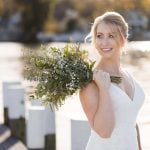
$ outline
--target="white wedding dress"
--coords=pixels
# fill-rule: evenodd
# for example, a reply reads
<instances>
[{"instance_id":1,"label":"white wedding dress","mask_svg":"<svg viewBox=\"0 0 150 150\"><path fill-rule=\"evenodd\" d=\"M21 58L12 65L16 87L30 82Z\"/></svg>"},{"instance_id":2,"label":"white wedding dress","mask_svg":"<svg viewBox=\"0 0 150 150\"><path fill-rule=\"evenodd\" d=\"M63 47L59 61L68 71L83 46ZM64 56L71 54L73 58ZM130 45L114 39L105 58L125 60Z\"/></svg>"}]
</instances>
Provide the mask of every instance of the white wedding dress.
<instances>
[{"instance_id":1,"label":"white wedding dress","mask_svg":"<svg viewBox=\"0 0 150 150\"><path fill-rule=\"evenodd\" d=\"M137 82L133 78L133 88L134 90L133 99L132 99L121 89L114 84L112 83L110 88L110 92L113 103L113 105L115 116L115 126L112 133L110 138L103 138L98 135L95 131L91 130L91 135L89 139L88 143L86 147L86 150L138 150L138 146L136 129L135 124L136 126L136 119L139 111L144 101L144 93L142 89Z\"/></svg>"}]
</instances>

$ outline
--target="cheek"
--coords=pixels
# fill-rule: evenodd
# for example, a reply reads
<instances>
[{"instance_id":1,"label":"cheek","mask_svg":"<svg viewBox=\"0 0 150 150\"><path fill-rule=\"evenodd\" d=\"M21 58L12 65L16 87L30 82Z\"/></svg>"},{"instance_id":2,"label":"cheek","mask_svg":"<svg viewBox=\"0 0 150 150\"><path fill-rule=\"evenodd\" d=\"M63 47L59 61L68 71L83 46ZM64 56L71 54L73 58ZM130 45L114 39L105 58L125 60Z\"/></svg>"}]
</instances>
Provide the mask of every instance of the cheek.
<instances>
[{"instance_id":1,"label":"cheek","mask_svg":"<svg viewBox=\"0 0 150 150\"><path fill-rule=\"evenodd\" d=\"M120 49L121 48L124 47L125 41L126 40L121 37L119 37L116 39L116 43Z\"/></svg>"},{"instance_id":2,"label":"cheek","mask_svg":"<svg viewBox=\"0 0 150 150\"><path fill-rule=\"evenodd\" d=\"M98 53L98 54L102 55L102 53L100 49L100 44L97 40L97 43L95 40L95 46L94 44L95 49Z\"/></svg>"},{"instance_id":3,"label":"cheek","mask_svg":"<svg viewBox=\"0 0 150 150\"><path fill-rule=\"evenodd\" d=\"M116 42L115 46L117 49L121 49L123 46L123 44L118 41L119 42Z\"/></svg>"},{"instance_id":4,"label":"cheek","mask_svg":"<svg viewBox=\"0 0 150 150\"><path fill-rule=\"evenodd\" d=\"M111 45L116 48L119 48L120 46L120 42L117 40L113 39L111 40L110 41L110 45Z\"/></svg>"},{"instance_id":5,"label":"cheek","mask_svg":"<svg viewBox=\"0 0 150 150\"><path fill-rule=\"evenodd\" d=\"M95 48L98 50L100 47L100 41L99 40L95 40Z\"/></svg>"},{"instance_id":6,"label":"cheek","mask_svg":"<svg viewBox=\"0 0 150 150\"><path fill-rule=\"evenodd\" d=\"M95 41L95 45L99 46L100 44L101 46L101 40L98 38L96 38Z\"/></svg>"}]
</instances>

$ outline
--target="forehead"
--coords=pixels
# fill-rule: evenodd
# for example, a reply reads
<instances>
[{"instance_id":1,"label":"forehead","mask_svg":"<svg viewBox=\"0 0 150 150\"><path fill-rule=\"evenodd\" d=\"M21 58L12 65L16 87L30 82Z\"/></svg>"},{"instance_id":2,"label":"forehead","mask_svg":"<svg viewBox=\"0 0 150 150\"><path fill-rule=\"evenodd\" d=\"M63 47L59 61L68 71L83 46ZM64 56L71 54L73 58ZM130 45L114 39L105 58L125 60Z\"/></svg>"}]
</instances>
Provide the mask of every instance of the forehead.
<instances>
[{"instance_id":1,"label":"forehead","mask_svg":"<svg viewBox=\"0 0 150 150\"><path fill-rule=\"evenodd\" d=\"M110 23L100 22L97 27L96 32L97 33L109 34L109 33L113 34L111 33L116 34L118 31L118 29L116 25Z\"/></svg>"}]
</instances>

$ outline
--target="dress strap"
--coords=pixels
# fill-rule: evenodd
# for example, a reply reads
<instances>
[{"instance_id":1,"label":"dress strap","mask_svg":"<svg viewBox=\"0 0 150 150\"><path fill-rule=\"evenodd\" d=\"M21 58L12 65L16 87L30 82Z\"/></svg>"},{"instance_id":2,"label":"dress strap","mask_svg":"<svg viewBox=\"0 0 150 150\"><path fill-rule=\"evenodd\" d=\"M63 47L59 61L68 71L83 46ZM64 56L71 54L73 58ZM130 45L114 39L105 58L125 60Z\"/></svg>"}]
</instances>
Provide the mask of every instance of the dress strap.
<instances>
[{"instance_id":1,"label":"dress strap","mask_svg":"<svg viewBox=\"0 0 150 150\"><path fill-rule=\"evenodd\" d=\"M134 98L135 90L135 79L131 73L128 72L130 71L124 70L125 73L128 77L129 81L131 84L132 92L134 94L132 94Z\"/></svg>"},{"instance_id":2,"label":"dress strap","mask_svg":"<svg viewBox=\"0 0 150 150\"><path fill-rule=\"evenodd\" d=\"M124 71L129 78L132 83L136 80L135 79L134 77L128 70L124 69Z\"/></svg>"}]
</instances>

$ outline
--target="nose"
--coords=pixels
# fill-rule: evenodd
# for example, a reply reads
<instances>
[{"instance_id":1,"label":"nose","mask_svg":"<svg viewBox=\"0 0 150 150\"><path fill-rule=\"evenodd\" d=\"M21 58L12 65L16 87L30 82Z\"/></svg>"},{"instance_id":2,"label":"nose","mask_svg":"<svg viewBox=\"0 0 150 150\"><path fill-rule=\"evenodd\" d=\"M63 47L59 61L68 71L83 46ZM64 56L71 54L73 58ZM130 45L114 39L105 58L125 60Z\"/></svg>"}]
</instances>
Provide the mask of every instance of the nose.
<instances>
[{"instance_id":1,"label":"nose","mask_svg":"<svg viewBox=\"0 0 150 150\"><path fill-rule=\"evenodd\" d=\"M105 37L101 40L101 44L104 46L107 46L109 42L107 37Z\"/></svg>"}]
</instances>

